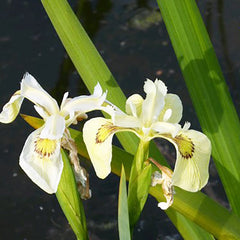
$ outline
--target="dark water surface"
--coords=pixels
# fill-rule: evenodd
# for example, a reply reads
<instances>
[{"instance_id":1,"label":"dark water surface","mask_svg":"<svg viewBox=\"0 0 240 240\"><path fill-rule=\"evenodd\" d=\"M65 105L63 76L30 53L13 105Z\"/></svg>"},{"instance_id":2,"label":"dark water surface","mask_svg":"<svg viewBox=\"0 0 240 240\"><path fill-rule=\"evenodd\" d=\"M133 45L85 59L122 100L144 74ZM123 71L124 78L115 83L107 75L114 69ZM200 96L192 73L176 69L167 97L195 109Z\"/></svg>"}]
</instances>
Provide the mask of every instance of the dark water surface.
<instances>
[{"instance_id":1,"label":"dark water surface","mask_svg":"<svg viewBox=\"0 0 240 240\"><path fill-rule=\"evenodd\" d=\"M157 24L153 24L151 19L156 13L157 6L155 1L126 1L94 0L90 1L71 1L72 5L81 16L81 20L110 69L127 96L133 93L143 93L142 88L145 78L154 79L159 76L166 84L170 92L178 94L182 100L184 107L183 121L190 121L194 129L200 129L198 121L195 114L164 25L160 18L156 18ZM69 91L71 97L87 92L66 54L39 0L33 1L1 0L0 5L0 106L7 102L10 96L19 88L19 84L23 74L28 71L37 79L44 88L60 101L63 93ZM54 195L48 195L31 182L18 165L18 159L25 140L32 130L19 116L11 125L0 125L0 229L0 239L17 240L27 240L74 239L74 235L67 223ZM237 0L224 1L220 0L199 1L199 6L206 24L233 97L235 105L239 111L240 107L239 82L240 61L239 60L240 36L239 32L240 18L239 12L240 4ZM93 196L90 200L84 202L90 235L92 240L104 239L118 239L117 226L117 205L118 177L111 175L104 181L97 179L93 170L89 164L88 169L90 173ZM163 211L157 208L157 202L150 197L136 230L135 239L165 240L182 239ZM204 190L223 205L228 206L225 196L212 163L210 182ZM21 112L29 114L34 114L33 106L26 101ZM160 147L169 159L173 158L172 152L162 143ZM144 17L149 24L140 23Z\"/></svg>"}]
</instances>

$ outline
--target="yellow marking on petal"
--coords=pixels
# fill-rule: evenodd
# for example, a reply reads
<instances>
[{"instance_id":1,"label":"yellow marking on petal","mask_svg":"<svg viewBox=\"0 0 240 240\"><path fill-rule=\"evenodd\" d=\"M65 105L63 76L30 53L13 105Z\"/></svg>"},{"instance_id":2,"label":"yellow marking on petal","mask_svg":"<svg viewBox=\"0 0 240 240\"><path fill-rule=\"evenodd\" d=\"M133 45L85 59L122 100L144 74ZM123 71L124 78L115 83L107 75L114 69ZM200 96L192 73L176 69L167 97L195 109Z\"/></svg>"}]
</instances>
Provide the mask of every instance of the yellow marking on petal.
<instances>
[{"instance_id":1,"label":"yellow marking on petal","mask_svg":"<svg viewBox=\"0 0 240 240\"><path fill-rule=\"evenodd\" d=\"M96 137L96 143L102 143L112 134L118 130L122 128L115 126L110 122L109 123L103 124L98 130Z\"/></svg>"},{"instance_id":2,"label":"yellow marking on petal","mask_svg":"<svg viewBox=\"0 0 240 240\"><path fill-rule=\"evenodd\" d=\"M187 159L192 158L195 150L195 147L193 141L189 138L188 137L181 134L179 135L178 135L173 139L176 144L177 144L178 148L179 151L183 158Z\"/></svg>"},{"instance_id":3,"label":"yellow marking on petal","mask_svg":"<svg viewBox=\"0 0 240 240\"><path fill-rule=\"evenodd\" d=\"M57 145L57 141L55 140L45 139L41 138L37 138L35 141L35 147L34 151L42 158L49 158L55 152Z\"/></svg>"}]
</instances>

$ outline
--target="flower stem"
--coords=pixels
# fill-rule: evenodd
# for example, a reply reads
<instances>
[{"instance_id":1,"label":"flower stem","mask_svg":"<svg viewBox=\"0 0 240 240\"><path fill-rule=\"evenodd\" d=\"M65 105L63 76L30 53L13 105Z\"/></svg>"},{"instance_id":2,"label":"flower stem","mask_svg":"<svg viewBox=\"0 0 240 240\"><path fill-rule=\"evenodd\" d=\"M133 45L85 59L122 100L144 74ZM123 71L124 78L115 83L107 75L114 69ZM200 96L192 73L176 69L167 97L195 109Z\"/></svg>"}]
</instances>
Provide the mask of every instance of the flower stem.
<instances>
[{"instance_id":1,"label":"flower stem","mask_svg":"<svg viewBox=\"0 0 240 240\"><path fill-rule=\"evenodd\" d=\"M149 142L146 142L141 140L139 144L138 149L133 161L130 174L128 192L128 202L129 216L131 231L132 232L135 225L139 218L146 201L148 194L149 186L150 188L152 170L151 165L146 160L148 159L149 147Z\"/></svg>"}]
</instances>

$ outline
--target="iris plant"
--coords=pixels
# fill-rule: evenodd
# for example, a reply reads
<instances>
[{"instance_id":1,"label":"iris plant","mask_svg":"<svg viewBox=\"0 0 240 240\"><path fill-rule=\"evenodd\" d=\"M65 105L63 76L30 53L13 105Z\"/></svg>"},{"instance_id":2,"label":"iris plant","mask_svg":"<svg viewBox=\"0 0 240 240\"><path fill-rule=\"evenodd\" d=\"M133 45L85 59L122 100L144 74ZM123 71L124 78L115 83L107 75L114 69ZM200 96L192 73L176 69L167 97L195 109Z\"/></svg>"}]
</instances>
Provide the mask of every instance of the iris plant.
<instances>
[{"instance_id":1,"label":"iris plant","mask_svg":"<svg viewBox=\"0 0 240 240\"><path fill-rule=\"evenodd\" d=\"M116 132L127 131L132 132L140 138L140 146L148 152L148 146L150 141L155 138L162 138L167 140L173 144L176 149L176 163L173 173L164 167L160 169L162 174L155 175L153 184L160 183L165 188L164 193L168 203L159 206L165 209L172 204L172 186L174 185L186 190L194 192L199 190L206 185L209 176L208 171L211 149L211 144L208 138L201 132L190 129L190 123L186 122L182 127L179 123L182 117L183 106L179 97L175 94L167 93L167 88L161 80L156 79L155 82L148 79L144 85L144 90L146 97L144 100L140 95L136 94L129 97L126 102L126 114L115 106L108 112L111 116L111 120L102 117L94 118L86 122L83 129L83 135L86 146L97 175L101 178L105 178L111 171L112 145L112 140L113 136ZM142 158L142 162L148 160ZM148 154L143 155L147 157Z\"/></svg>"},{"instance_id":2,"label":"iris plant","mask_svg":"<svg viewBox=\"0 0 240 240\"><path fill-rule=\"evenodd\" d=\"M13 121L18 114L24 98L26 98L34 103L35 109L44 121L44 125L30 134L26 141L21 154L19 164L32 181L45 191L48 193L55 193L57 190L63 168L63 163L60 151L61 146L61 142L64 138L68 138L67 127L74 123L76 123L79 118L87 118L85 113L100 108L106 97L106 93L103 93L99 84L96 85L93 95L87 96L80 96L73 98L68 98L68 93L64 94L60 108L55 99L50 96L39 84L33 76L26 72L22 80L20 89L13 95L8 103L4 106L2 111L0 114L0 122L5 123L9 123Z\"/></svg>"}]
</instances>

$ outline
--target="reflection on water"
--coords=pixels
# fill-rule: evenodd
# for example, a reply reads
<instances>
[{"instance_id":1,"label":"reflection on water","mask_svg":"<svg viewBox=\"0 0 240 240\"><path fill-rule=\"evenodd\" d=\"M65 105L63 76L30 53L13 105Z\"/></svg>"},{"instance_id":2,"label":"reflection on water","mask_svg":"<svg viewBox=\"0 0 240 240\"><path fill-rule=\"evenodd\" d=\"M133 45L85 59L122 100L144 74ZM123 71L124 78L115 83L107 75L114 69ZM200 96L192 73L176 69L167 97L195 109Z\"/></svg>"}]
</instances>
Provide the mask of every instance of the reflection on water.
<instances>
[{"instance_id":1,"label":"reflection on water","mask_svg":"<svg viewBox=\"0 0 240 240\"><path fill-rule=\"evenodd\" d=\"M183 120L191 121L193 128L199 129L199 125L183 80L163 22L154 23L142 28L137 27L128 23L142 16L152 19L152 13L158 12L156 2L151 0L121 1L88 0L80 1L71 0L72 6L112 72L127 96L135 92L142 93L142 85L146 77L153 79L158 77L165 81L170 91L180 95L184 105L184 115ZM24 72L29 70L38 80L59 102L64 92L69 91L71 96L87 93L87 91L60 43L39 1L31 1L3 0L0 4L0 48L1 52L0 61L0 80L1 86L0 105L2 106L17 88ZM1 193L0 202L0 239L37 239L74 239L73 233L69 227L54 196L44 193L28 179L18 166L18 158L25 140L32 130L20 119L9 125L0 125L1 132L0 157L1 170L0 189ZM240 87L236 77L239 72L239 54L240 38L237 34L240 20L238 16L239 2L235 0L228 1L228 5L221 1L206 0L198 2L218 56L236 104L240 110L239 91ZM85 164L90 173L93 198L84 202L88 221L88 225L92 240L105 239L118 239L117 226L117 205L118 177L111 175L104 181L97 179L90 163ZM157 202L150 196L148 202L135 232L135 239L182 239L163 211L157 208ZM227 207L225 196L219 182L215 168L212 163L210 183L204 190L215 199ZM175 157L172 148L161 140L159 147L164 154L173 164ZM32 114L32 106L25 103L22 112Z\"/></svg>"}]
</instances>

